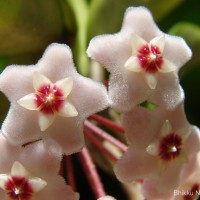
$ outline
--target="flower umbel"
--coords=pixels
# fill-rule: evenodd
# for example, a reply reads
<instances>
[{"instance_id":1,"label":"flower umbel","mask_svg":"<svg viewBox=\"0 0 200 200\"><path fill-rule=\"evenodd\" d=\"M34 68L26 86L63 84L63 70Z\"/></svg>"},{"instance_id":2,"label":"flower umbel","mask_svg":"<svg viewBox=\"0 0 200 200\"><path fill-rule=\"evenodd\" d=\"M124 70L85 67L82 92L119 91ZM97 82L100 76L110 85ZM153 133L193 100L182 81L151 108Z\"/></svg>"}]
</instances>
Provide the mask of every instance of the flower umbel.
<instances>
[{"instance_id":1,"label":"flower umbel","mask_svg":"<svg viewBox=\"0 0 200 200\"><path fill-rule=\"evenodd\" d=\"M11 173L7 175L8 174L0 174L0 187L4 190L5 190L7 195L10 200L19 200L17 199L24 200L30 200L35 192L39 192L41 190L45 187L47 183L43 180L39 178L35 177L30 177L29 172L24 168L22 164L18 162L14 162L13 167L12 165Z\"/></svg>"},{"instance_id":2,"label":"flower umbel","mask_svg":"<svg viewBox=\"0 0 200 200\"><path fill-rule=\"evenodd\" d=\"M69 102L68 103L67 97L71 91L73 86L73 80L71 77L60 80L53 84L49 79L38 72L34 72L33 77L33 86L35 90L35 93L32 93L25 96L21 98L18 102L20 105L27 109L40 111L39 116L39 123L41 131L45 130L52 124L54 120L56 115L58 115L64 117L73 117L78 115L78 113L75 107Z\"/></svg>"}]
</instances>

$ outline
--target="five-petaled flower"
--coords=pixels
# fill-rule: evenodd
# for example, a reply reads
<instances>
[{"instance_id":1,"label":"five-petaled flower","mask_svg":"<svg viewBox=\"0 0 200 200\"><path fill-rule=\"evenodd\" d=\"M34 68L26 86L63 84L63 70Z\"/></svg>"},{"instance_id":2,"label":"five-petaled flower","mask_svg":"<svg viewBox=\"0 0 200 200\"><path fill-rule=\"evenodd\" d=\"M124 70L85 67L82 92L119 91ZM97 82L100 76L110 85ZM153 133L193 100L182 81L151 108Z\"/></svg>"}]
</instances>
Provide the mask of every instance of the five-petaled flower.
<instances>
[{"instance_id":1,"label":"five-petaled flower","mask_svg":"<svg viewBox=\"0 0 200 200\"><path fill-rule=\"evenodd\" d=\"M60 80L54 84L53 85L49 79L38 72L34 72L33 79L33 86L35 90L35 93L32 93L25 96L21 98L18 102L20 105L30 110L36 110L40 111L39 119L39 123L41 131L45 131L53 122L55 118L56 113L57 114L64 117L73 117L78 115L78 113L76 109L71 103L67 101L67 97L70 93L72 89L73 85L73 80L71 77Z\"/></svg>"},{"instance_id":2,"label":"five-petaled flower","mask_svg":"<svg viewBox=\"0 0 200 200\"><path fill-rule=\"evenodd\" d=\"M2 132L11 143L15 145L20 145L43 138L47 138L50 137L57 141L62 147L64 152L68 154L74 153L80 150L84 146L83 125L84 120L89 116L97 112L102 110L108 106L108 100L106 88L103 84L96 82L77 73L73 63L71 50L67 45L61 44L51 44L47 49L42 57L36 65L26 66L10 66L5 69L0 76L0 90L7 96L11 103L9 111L6 118L3 123L2 128Z\"/></svg>"},{"instance_id":3,"label":"five-petaled flower","mask_svg":"<svg viewBox=\"0 0 200 200\"><path fill-rule=\"evenodd\" d=\"M4 138L0 130L0 149L1 153L0 164L0 199L17 200L31 200L35 199L40 200L56 200L59 193L59 200L78 200L79 196L77 193L73 192L71 188L67 185L62 177L58 175L60 168L60 164L62 157L62 150L56 142L51 139L42 140L25 146L26 147L19 146L17 147L9 144L5 137Z\"/></svg>"},{"instance_id":4,"label":"five-petaled flower","mask_svg":"<svg viewBox=\"0 0 200 200\"><path fill-rule=\"evenodd\" d=\"M183 110L183 104L182 104L172 111L168 111L157 108L152 110L141 107L137 107L130 112L122 115L122 122L124 126L126 136L128 140L129 146L128 150L116 164L114 170L119 180L126 182L130 182L138 179L149 180L153 180L157 188L163 192L172 190L180 184L180 178L183 166L184 166L191 162L192 157L199 151L200 144L198 128L192 126L188 123Z\"/></svg>"},{"instance_id":5,"label":"five-petaled flower","mask_svg":"<svg viewBox=\"0 0 200 200\"><path fill-rule=\"evenodd\" d=\"M173 109L184 99L184 94L180 86L177 72L190 58L192 54L191 51L183 39L179 37L168 35L159 30L155 24L151 14L145 7L133 7L127 9L122 28L120 32L112 35L106 35L98 36L91 40L90 44L87 51L89 57L105 66L110 73L109 88L110 105L120 111L129 111L137 105L146 100L147 100L165 109Z\"/></svg>"}]
</instances>

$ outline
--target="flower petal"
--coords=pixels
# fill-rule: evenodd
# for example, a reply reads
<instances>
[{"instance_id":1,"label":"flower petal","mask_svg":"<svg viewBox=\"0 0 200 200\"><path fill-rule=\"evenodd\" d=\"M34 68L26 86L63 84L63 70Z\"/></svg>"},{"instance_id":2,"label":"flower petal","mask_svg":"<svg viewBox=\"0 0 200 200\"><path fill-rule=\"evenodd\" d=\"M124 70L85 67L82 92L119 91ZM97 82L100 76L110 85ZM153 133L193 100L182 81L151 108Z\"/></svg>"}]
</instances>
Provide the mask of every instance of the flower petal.
<instances>
[{"instance_id":1,"label":"flower petal","mask_svg":"<svg viewBox=\"0 0 200 200\"><path fill-rule=\"evenodd\" d=\"M73 87L73 79L72 77L68 77L68 78L63 79L56 82L55 84L58 88L62 90L64 97L67 97L70 93Z\"/></svg>"},{"instance_id":2,"label":"flower petal","mask_svg":"<svg viewBox=\"0 0 200 200\"><path fill-rule=\"evenodd\" d=\"M145 81L147 84L151 89L155 89L157 84L157 77L155 75L147 73L144 73L144 77Z\"/></svg>"},{"instance_id":3,"label":"flower petal","mask_svg":"<svg viewBox=\"0 0 200 200\"><path fill-rule=\"evenodd\" d=\"M160 36L158 36L154 38L150 41L150 45L154 45L158 47L162 55L164 49L165 43L165 36L163 35Z\"/></svg>"},{"instance_id":4,"label":"flower petal","mask_svg":"<svg viewBox=\"0 0 200 200\"><path fill-rule=\"evenodd\" d=\"M74 117L78 115L78 113L76 109L72 104L68 102L64 102L64 104L60 110L59 110L58 114L59 116L68 117Z\"/></svg>"},{"instance_id":5,"label":"flower petal","mask_svg":"<svg viewBox=\"0 0 200 200\"><path fill-rule=\"evenodd\" d=\"M138 61L138 58L136 56L132 56L126 61L125 66L125 68L131 71L136 72L140 72L142 69Z\"/></svg>"},{"instance_id":6,"label":"flower petal","mask_svg":"<svg viewBox=\"0 0 200 200\"><path fill-rule=\"evenodd\" d=\"M191 132L190 128L186 127L185 127L181 129L180 129L177 131L176 132L180 137L181 135L181 137L183 141L183 142L187 139Z\"/></svg>"},{"instance_id":7,"label":"flower petal","mask_svg":"<svg viewBox=\"0 0 200 200\"><path fill-rule=\"evenodd\" d=\"M132 37L131 44L132 48L132 52L133 54L137 53L137 51L144 45L148 43L142 38L138 35L134 33Z\"/></svg>"},{"instance_id":8,"label":"flower petal","mask_svg":"<svg viewBox=\"0 0 200 200\"><path fill-rule=\"evenodd\" d=\"M20 105L25 108L29 110L37 110L37 106L35 102L34 101L35 95L36 94L33 93L29 94L23 97L17 101L19 105Z\"/></svg>"},{"instance_id":9,"label":"flower petal","mask_svg":"<svg viewBox=\"0 0 200 200\"><path fill-rule=\"evenodd\" d=\"M29 173L20 162L16 161L15 161L11 169L11 175L13 176L14 175L18 176L27 177Z\"/></svg>"},{"instance_id":10,"label":"flower petal","mask_svg":"<svg viewBox=\"0 0 200 200\"><path fill-rule=\"evenodd\" d=\"M164 62L163 63L161 67L162 68L157 68L159 72L164 73L166 73L174 71L178 68L172 63L168 60L167 59L163 59Z\"/></svg>"},{"instance_id":11,"label":"flower petal","mask_svg":"<svg viewBox=\"0 0 200 200\"><path fill-rule=\"evenodd\" d=\"M35 91L36 91L42 86L46 84L51 84L51 82L48 78L37 71L35 71L33 75L33 86Z\"/></svg>"},{"instance_id":12,"label":"flower petal","mask_svg":"<svg viewBox=\"0 0 200 200\"><path fill-rule=\"evenodd\" d=\"M1 187L4 191L5 189L5 184L8 180L10 177L9 175L5 174L0 174L0 189Z\"/></svg>"},{"instance_id":13,"label":"flower petal","mask_svg":"<svg viewBox=\"0 0 200 200\"><path fill-rule=\"evenodd\" d=\"M161 136L165 136L171 132L172 131L172 127L170 122L168 121L170 120L166 120L163 124L161 130Z\"/></svg>"},{"instance_id":14,"label":"flower petal","mask_svg":"<svg viewBox=\"0 0 200 200\"><path fill-rule=\"evenodd\" d=\"M40 128L41 131L45 131L53 122L55 118L55 114L45 114L39 113L38 119L39 118L38 120Z\"/></svg>"},{"instance_id":15,"label":"flower petal","mask_svg":"<svg viewBox=\"0 0 200 200\"><path fill-rule=\"evenodd\" d=\"M39 178L32 178L30 179L29 180L30 185L31 184L33 191L34 192L38 192L44 188L47 184L47 182Z\"/></svg>"}]
</instances>

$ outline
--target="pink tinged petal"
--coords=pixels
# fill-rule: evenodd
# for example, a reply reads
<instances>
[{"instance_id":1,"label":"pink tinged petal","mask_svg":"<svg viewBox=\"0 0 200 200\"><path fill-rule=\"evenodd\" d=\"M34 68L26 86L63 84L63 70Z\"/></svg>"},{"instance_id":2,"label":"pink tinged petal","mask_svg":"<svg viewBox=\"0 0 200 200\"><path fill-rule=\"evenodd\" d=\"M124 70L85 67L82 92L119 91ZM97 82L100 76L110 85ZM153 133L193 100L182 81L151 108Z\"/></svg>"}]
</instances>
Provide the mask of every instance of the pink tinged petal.
<instances>
[{"instance_id":1,"label":"pink tinged petal","mask_svg":"<svg viewBox=\"0 0 200 200\"><path fill-rule=\"evenodd\" d=\"M36 71L35 71L33 75L33 86L35 91L38 91L38 89L45 85L47 85L51 84L51 82L47 77Z\"/></svg>"},{"instance_id":2,"label":"pink tinged petal","mask_svg":"<svg viewBox=\"0 0 200 200\"><path fill-rule=\"evenodd\" d=\"M58 113L59 116L66 117L74 117L78 115L78 111L76 109L72 104L68 102L64 102L64 103L60 109Z\"/></svg>"},{"instance_id":3,"label":"pink tinged petal","mask_svg":"<svg viewBox=\"0 0 200 200\"><path fill-rule=\"evenodd\" d=\"M29 173L20 162L16 161L15 161L11 169L11 175L13 176L28 177L29 175Z\"/></svg>"},{"instance_id":4,"label":"pink tinged petal","mask_svg":"<svg viewBox=\"0 0 200 200\"><path fill-rule=\"evenodd\" d=\"M73 79L72 77L68 77L68 78L63 79L56 82L55 85L63 92L63 96L66 97L69 95L73 87Z\"/></svg>"},{"instance_id":5,"label":"pink tinged petal","mask_svg":"<svg viewBox=\"0 0 200 200\"><path fill-rule=\"evenodd\" d=\"M38 107L36 103L35 104L35 99L36 97L34 93L30 93L32 94L29 94L23 97L17 101L19 105L29 110L37 110L37 106Z\"/></svg>"},{"instance_id":6,"label":"pink tinged petal","mask_svg":"<svg viewBox=\"0 0 200 200\"><path fill-rule=\"evenodd\" d=\"M165 136L170 133L172 132L172 126L170 122L168 121L170 120L166 120L163 125L161 129L161 136Z\"/></svg>"},{"instance_id":7,"label":"pink tinged petal","mask_svg":"<svg viewBox=\"0 0 200 200\"><path fill-rule=\"evenodd\" d=\"M30 184L33 191L34 192L38 192L44 188L45 186L46 188L47 182L39 178L30 178L28 181Z\"/></svg>"},{"instance_id":8,"label":"pink tinged petal","mask_svg":"<svg viewBox=\"0 0 200 200\"><path fill-rule=\"evenodd\" d=\"M162 73L168 73L176 70L177 68L173 63L166 59L163 59L163 63L162 63L161 67L158 68L158 71Z\"/></svg>"},{"instance_id":9,"label":"pink tinged petal","mask_svg":"<svg viewBox=\"0 0 200 200\"><path fill-rule=\"evenodd\" d=\"M39 126L41 131L45 131L49 126L52 126L50 125L54 122L55 116L55 114L47 114L39 113L38 118Z\"/></svg>"},{"instance_id":10,"label":"pink tinged petal","mask_svg":"<svg viewBox=\"0 0 200 200\"><path fill-rule=\"evenodd\" d=\"M159 48L160 53L162 54L164 49L165 43L165 36L163 35L156 37L151 40L150 42L150 46L153 45Z\"/></svg>"},{"instance_id":11,"label":"pink tinged petal","mask_svg":"<svg viewBox=\"0 0 200 200\"><path fill-rule=\"evenodd\" d=\"M135 72L139 72L142 70L142 66L141 68L139 61L138 63L138 58L136 56L132 56L126 61L125 66L125 68L131 71Z\"/></svg>"},{"instance_id":12,"label":"pink tinged petal","mask_svg":"<svg viewBox=\"0 0 200 200\"><path fill-rule=\"evenodd\" d=\"M192 54L191 50L186 43L183 38L181 38L176 36L166 35L165 40L166 41L165 46L164 52L165 58L171 61L177 67L177 71L178 70L191 58ZM178 55L177 53L178 51ZM174 56L175 55L177 56Z\"/></svg>"},{"instance_id":13,"label":"pink tinged petal","mask_svg":"<svg viewBox=\"0 0 200 200\"><path fill-rule=\"evenodd\" d=\"M138 35L137 34L133 34L131 41L132 51L133 54L137 53L138 50L143 46L147 44L147 42L142 38Z\"/></svg>"},{"instance_id":14,"label":"pink tinged petal","mask_svg":"<svg viewBox=\"0 0 200 200\"><path fill-rule=\"evenodd\" d=\"M148 86L152 89L155 89L157 84L157 77L153 74L146 73L142 74L144 75L145 82L146 82Z\"/></svg>"},{"instance_id":15,"label":"pink tinged petal","mask_svg":"<svg viewBox=\"0 0 200 200\"><path fill-rule=\"evenodd\" d=\"M5 183L9 180L10 176L6 174L0 174L0 189L1 187L4 191L6 189L5 186L6 188Z\"/></svg>"}]
</instances>

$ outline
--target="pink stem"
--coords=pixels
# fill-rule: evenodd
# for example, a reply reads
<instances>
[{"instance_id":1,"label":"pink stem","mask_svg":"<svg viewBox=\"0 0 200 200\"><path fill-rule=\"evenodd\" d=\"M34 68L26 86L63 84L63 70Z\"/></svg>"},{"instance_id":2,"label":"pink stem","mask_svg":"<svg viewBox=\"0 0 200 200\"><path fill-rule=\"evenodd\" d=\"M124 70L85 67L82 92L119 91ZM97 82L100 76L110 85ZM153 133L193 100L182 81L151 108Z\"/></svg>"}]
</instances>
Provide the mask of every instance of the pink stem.
<instances>
[{"instance_id":1,"label":"pink stem","mask_svg":"<svg viewBox=\"0 0 200 200\"><path fill-rule=\"evenodd\" d=\"M112 130L113 130L120 133L124 133L124 129L123 127L116 123L111 120L110 120L98 115L93 115L88 118L92 120L93 120L106 127L111 129Z\"/></svg>"},{"instance_id":2,"label":"pink stem","mask_svg":"<svg viewBox=\"0 0 200 200\"><path fill-rule=\"evenodd\" d=\"M100 150L111 159L114 161L117 161L118 159L115 155L110 152L106 147L102 145L101 141L96 138L92 132L91 134L91 131L85 128L84 131L85 136Z\"/></svg>"},{"instance_id":3,"label":"pink stem","mask_svg":"<svg viewBox=\"0 0 200 200\"><path fill-rule=\"evenodd\" d=\"M89 183L97 199L106 195L106 194L104 190L103 186L96 168L89 153L89 152L85 146L80 153L78 153L79 158L81 162L81 164L86 175Z\"/></svg>"},{"instance_id":4,"label":"pink stem","mask_svg":"<svg viewBox=\"0 0 200 200\"><path fill-rule=\"evenodd\" d=\"M123 152L126 152L127 148L127 146L107 133L87 120L86 120L84 124L86 128L90 129L91 131L100 137L108 141L114 145L118 148Z\"/></svg>"},{"instance_id":5,"label":"pink stem","mask_svg":"<svg viewBox=\"0 0 200 200\"><path fill-rule=\"evenodd\" d=\"M71 156L64 156L66 169L67 173L67 180L73 191L76 191L76 185L75 181L74 172L72 160Z\"/></svg>"}]
</instances>

